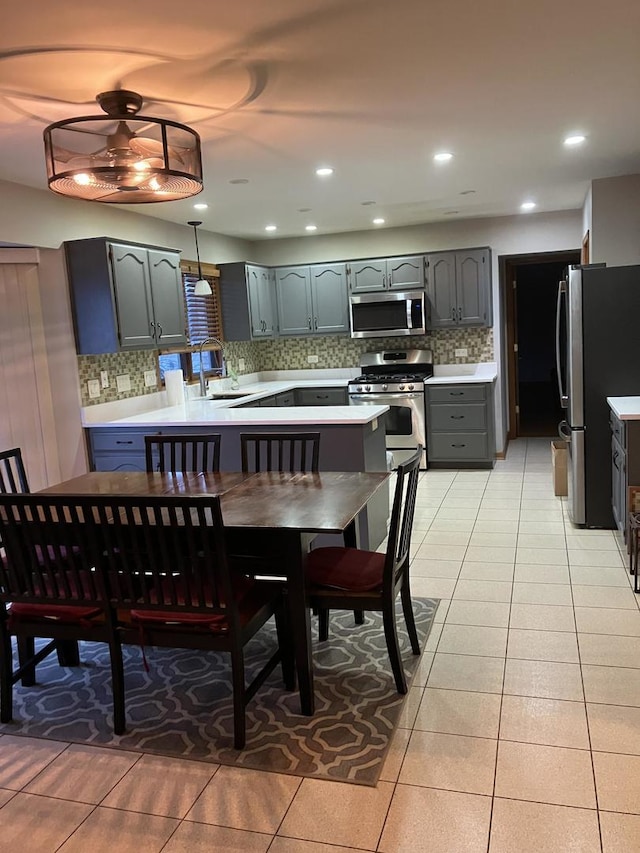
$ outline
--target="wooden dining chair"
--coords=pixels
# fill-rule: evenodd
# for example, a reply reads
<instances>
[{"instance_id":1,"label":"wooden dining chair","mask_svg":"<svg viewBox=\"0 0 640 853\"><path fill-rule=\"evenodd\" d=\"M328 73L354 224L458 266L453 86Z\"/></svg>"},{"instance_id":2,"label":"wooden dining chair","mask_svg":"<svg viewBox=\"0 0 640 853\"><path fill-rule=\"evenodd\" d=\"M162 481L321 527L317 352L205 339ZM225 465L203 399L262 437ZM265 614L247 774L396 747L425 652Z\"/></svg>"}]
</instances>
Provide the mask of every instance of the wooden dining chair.
<instances>
[{"instance_id":1,"label":"wooden dining chair","mask_svg":"<svg viewBox=\"0 0 640 853\"><path fill-rule=\"evenodd\" d=\"M410 545L422 449L419 445L416 453L404 463L398 466L387 548L385 553L373 552L347 547L335 547L319 548L310 552L307 564L308 598L310 606L318 610L319 618L319 633L321 641L328 639L329 609L352 609L356 611L382 611L385 638L397 689L402 695L408 690L398 642L395 605L396 595L401 594L402 607L413 654L418 655L420 650L411 600L409 569L410 561Z\"/></svg>"},{"instance_id":2,"label":"wooden dining chair","mask_svg":"<svg viewBox=\"0 0 640 853\"><path fill-rule=\"evenodd\" d=\"M150 473L156 471L170 473L205 472L219 472L221 434L192 434L190 435L145 435L145 446L146 470Z\"/></svg>"},{"instance_id":3,"label":"wooden dining chair","mask_svg":"<svg viewBox=\"0 0 640 853\"><path fill-rule=\"evenodd\" d=\"M20 448L15 448L0 452L0 493L8 494L27 493L30 491L23 462Z\"/></svg>"},{"instance_id":4,"label":"wooden dining chair","mask_svg":"<svg viewBox=\"0 0 640 853\"><path fill-rule=\"evenodd\" d=\"M245 711L247 704L277 665L281 662L285 684L291 690L295 683L292 645L281 586L262 583L233 574L229 568L219 496L199 496L105 497L94 501L99 517L95 535L109 582L111 600L119 615L118 629L123 643L141 645L146 662L145 647L161 647L221 651L230 654L235 748L242 749L246 739ZM276 620L277 642L271 655L249 684L245 685L244 647L274 614ZM213 670L211 679L220 676Z\"/></svg>"},{"instance_id":5,"label":"wooden dining chair","mask_svg":"<svg viewBox=\"0 0 640 853\"><path fill-rule=\"evenodd\" d=\"M114 706L114 731L120 735L124 730L122 657L114 617L99 569L100 553L96 550L90 498L35 494L0 494L0 533L4 554L0 559L0 719L4 724L12 719L12 687L20 679L25 687L35 684L35 667L63 642L76 647L79 640L108 643L110 651ZM11 638L17 638L21 652L19 666L13 669ZM35 638L51 639L47 645L35 653Z\"/></svg>"},{"instance_id":6,"label":"wooden dining chair","mask_svg":"<svg viewBox=\"0 0 640 853\"><path fill-rule=\"evenodd\" d=\"M242 472L274 471L279 472L318 472L320 432L296 432L294 433L240 433Z\"/></svg>"}]
</instances>

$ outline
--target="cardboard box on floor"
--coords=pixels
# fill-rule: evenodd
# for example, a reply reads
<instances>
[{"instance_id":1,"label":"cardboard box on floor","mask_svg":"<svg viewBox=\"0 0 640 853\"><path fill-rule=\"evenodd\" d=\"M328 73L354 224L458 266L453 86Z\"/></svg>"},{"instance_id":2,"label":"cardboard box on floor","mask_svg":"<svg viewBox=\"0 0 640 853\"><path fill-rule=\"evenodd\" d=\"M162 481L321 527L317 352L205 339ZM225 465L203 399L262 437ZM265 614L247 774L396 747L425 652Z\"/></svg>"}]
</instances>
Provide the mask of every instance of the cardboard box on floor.
<instances>
[{"instance_id":1,"label":"cardboard box on floor","mask_svg":"<svg viewBox=\"0 0 640 853\"><path fill-rule=\"evenodd\" d=\"M559 439L554 439L551 444L554 493L557 496L568 496L567 468L568 460L567 456L568 452L566 441Z\"/></svg>"}]
</instances>

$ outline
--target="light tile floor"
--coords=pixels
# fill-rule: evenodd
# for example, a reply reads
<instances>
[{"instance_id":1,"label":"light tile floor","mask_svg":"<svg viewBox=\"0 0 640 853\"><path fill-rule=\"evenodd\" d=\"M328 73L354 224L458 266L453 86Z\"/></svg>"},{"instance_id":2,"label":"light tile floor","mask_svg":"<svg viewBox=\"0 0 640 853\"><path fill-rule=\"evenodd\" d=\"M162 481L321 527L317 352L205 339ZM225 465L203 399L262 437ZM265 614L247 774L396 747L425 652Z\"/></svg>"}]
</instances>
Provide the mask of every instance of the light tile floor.
<instances>
[{"instance_id":1,"label":"light tile floor","mask_svg":"<svg viewBox=\"0 0 640 853\"><path fill-rule=\"evenodd\" d=\"M443 599L379 784L373 788L8 736L0 737L0 849L9 853L86 853L201 853L221 850L279 853L346 853L352 851L455 853L636 853L640 848L640 610L627 575L625 548L613 532L576 530L565 515L565 502L552 496L549 440L519 440L492 472L427 472L421 476L413 541L413 593Z\"/></svg>"}]
</instances>

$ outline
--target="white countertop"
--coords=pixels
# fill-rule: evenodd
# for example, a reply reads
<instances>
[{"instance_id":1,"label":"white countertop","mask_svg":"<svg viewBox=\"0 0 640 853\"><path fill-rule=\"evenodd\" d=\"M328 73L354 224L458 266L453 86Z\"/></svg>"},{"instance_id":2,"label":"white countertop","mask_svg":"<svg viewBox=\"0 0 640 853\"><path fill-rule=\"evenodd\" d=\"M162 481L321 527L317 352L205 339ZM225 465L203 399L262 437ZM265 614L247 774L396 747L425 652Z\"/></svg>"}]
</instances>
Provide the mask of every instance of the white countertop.
<instances>
[{"instance_id":1,"label":"white countertop","mask_svg":"<svg viewBox=\"0 0 640 853\"><path fill-rule=\"evenodd\" d=\"M625 397L607 397L607 402L611 409L618 418L622 420L640 420L640 396L629 396Z\"/></svg>"},{"instance_id":2,"label":"white countertop","mask_svg":"<svg viewBox=\"0 0 640 853\"><path fill-rule=\"evenodd\" d=\"M464 364L434 365L434 376L425 381L429 385L437 384L486 383L495 381L497 377L497 364L494 362L485 362L487 363Z\"/></svg>"}]
</instances>

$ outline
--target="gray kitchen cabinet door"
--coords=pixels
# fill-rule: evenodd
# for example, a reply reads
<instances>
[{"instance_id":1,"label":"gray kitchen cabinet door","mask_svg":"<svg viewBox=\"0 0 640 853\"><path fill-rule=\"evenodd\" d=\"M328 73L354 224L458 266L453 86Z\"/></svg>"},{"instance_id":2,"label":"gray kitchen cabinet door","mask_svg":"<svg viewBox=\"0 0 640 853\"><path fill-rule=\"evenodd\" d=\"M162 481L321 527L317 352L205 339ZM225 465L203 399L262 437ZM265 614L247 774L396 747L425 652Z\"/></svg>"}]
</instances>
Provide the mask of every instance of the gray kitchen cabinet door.
<instances>
[{"instance_id":1,"label":"gray kitchen cabinet door","mask_svg":"<svg viewBox=\"0 0 640 853\"><path fill-rule=\"evenodd\" d=\"M147 250L143 248L117 244L110 244L109 253L111 260L113 282L118 318L119 340L121 349L155 346L155 329Z\"/></svg>"},{"instance_id":2,"label":"gray kitchen cabinet door","mask_svg":"<svg viewBox=\"0 0 640 853\"><path fill-rule=\"evenodd\" d=\"M458 324L457 316L458 310L456 291L456 266L454 253L447 252L429 255L428 260L427 294L430 302L431 329L451 328Z\"/></svg>"},{"instance_id":3,"label":"gray kitchen cabinet door","mask_svg":"<svg viewBox=\"0 0 640 853\"><path fill-rule=\"evenodd\" d=\"M479 249L455 253L457 300L457 318L458 325L485 325L489 323L490 290L489 259L487 250Z\"/></svg>"},{"instance_id":4,"label":"gray kitchen cabinet door","mask_svg":"<svg viewBox=\"0 0 640 853\"><path fill-rule=\"evenodd\" d=\"M363 292L382 291L386 289L386 262L383 258L354 262L349 263L349 275L350 291L353 293Z\"/></svg>"},{"instance_id":5,"label":"gray kitchen cabinet door","mask_svg":"<svg viewBox=\"0 0 640 853\"><path fill-rule=\"evenodd\" d=\"M418 288L424 288L425 281L424 272L424 267L425 261L424 256L413 256L415 257L393 258L387 260L387 288L391 290L400 290Z\"/></svg>"},{"instance_id":6,"label":"gray kitchen cabinet door","mask_svg":"<svg viewBox=\"0 0 640 853\"><path fill-rule=\"evenodd\" d=\"M275 283L278 309L279 329L281 335L295 335L310 334L313 330L313 313L309 267L294 267L275 270Z\"/></svg>"},{"instance_id":7,"label":"gray kitchen cabinet door","mask_svg":"<svg viewBox=\"0 0 640 853\"><path fill-rule=\"evenodd\" d=\"M156 339L158 346L171 346L186 345L188 341L186 326L184 298L179 256L176 252L172 252L149 249L148 260Z\"/></svg>"},{"instance_id":8,"label":"gray kitchen cabinet door","mask_svg":"<svg viewBox=\"0 0 640 853\"><path fill-rule=\"evenodd\" d=\"M251 319L251 334L253 338L274 337L274 316L272 279L268 268L249 265L246 268L246 275L249 299L249 304Z\"/></svg>"},{"instance_id":9,"label":"gray kitchen cabinet door","mask_svg":"<svg viewBox=\"0 0 640 853\"><path fill-rule=\"evenodd\" d=\"M348 296L346 273L346 264L324 264L310 266L310 275L313 316L312 323L314 332L325 334L334 334L349 331Z\"/></svg>"}]
</instances>

